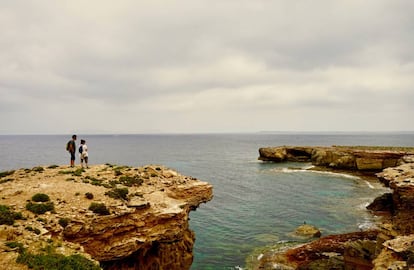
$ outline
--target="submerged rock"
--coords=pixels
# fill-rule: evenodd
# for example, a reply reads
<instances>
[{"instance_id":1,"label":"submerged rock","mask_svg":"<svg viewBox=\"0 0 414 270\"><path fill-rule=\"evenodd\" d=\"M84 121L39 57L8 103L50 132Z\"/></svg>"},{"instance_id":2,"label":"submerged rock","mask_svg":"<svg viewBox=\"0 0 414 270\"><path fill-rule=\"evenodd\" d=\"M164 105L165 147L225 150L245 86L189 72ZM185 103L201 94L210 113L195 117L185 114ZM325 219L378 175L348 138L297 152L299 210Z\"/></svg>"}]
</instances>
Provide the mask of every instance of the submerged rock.
<instances>
[{"instance_id":1,"label":"submerged rock","mask_svg":"<svg viewBox=\"0 0 414 270\"><path fill-rule=\"evenodd\" d=\"M308 224L304 224L296 228L295 232L294 230L294 235L298 237L305 238L309 238L320 237L321 235L321 231L317 228L314 226Z\"/></svg>"}]
</instances>

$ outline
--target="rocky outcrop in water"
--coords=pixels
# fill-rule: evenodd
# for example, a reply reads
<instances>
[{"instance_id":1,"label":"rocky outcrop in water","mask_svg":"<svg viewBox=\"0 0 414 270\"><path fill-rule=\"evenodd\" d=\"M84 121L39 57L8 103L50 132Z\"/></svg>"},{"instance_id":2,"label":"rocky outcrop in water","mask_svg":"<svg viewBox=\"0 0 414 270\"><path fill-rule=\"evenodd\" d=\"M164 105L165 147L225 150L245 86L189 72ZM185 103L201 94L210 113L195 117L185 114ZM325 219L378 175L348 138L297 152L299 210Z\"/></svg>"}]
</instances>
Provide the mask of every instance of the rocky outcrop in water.
<instances>
[{"instance_id":1,"label":"rocky outcrop in water","mask_svg":"<svg viewBox=\"0 0 414 270\"><path fill-rule=\"evenodd\" d=\"M31 169L22 169L0 174L0 260L7 269L27 269L26 265L15 263L18 257L21 261L22 250L26 254L42 254L47 250L53 250L53 254L62 254L66 256L78 254L92 261L99 262L104 269L190 269L193 257L192 251L195 238L194 233L188 228L189 212L197 208L200 203L204 203L212 199L212 185L194 178L181 175L175 171L162 166L134 167L107 165L93 166L87 170L69 168L65 166L38 167ZM20 217L6 223L1 221L6 212L19 213ZM43 211L34 210L47 205L52 207ZM43 201L38 201L37 197L41 197Z\"/></svg>"},{"instance_id":2,"label":"rocky outcrop in water","mask_svg":"<svg viewBox=\"0 0 414 270\"><path fill-rule=\"evenodd\" d=\"M361 171L380 171L386 168L396 166L401 163L403 158L410 154L414 154L413 149L394 148L394 150L381 150L381 148L332 146L333 147L320 147L284 146L279 147L267 147L259 149L259 160L277 162L289 161L300 162L310 162L317 166L324 166L328 168Z\"/></svg>"},{"instance_id":3,"label":"rocky outcrop in water","mask_svg":"<svg viewBox=\"0 0 414 270\"><path fill-rule=\"evenodd\" d=\"M318 166L324 166L328 169L335 169L348 170L352 172L359 171L380 172L376 174L379 180L391 189L392 193L385 194L376 199L368 208L375 213L384 216L378 230L328 236L312 242L287 250L277 250L269 251L262 256L253 269L348 269L363 270L374 269L381 270L414 269L414 160L413 149L371 149L363 147L269 147L259 149L261 160L278 162L287 161L301 161L310 162Z\"/></svg>"}]
</instances>

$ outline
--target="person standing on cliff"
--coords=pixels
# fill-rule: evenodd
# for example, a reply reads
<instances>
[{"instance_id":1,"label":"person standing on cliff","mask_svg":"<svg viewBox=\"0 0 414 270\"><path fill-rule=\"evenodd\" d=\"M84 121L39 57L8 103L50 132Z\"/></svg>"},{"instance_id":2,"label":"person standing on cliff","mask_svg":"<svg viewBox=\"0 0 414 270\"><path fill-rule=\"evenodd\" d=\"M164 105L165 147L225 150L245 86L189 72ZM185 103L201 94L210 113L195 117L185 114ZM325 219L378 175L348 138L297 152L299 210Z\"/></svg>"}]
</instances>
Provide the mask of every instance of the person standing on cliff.
<instances>
[{"instance_id":1,"label":"person standing on cliff","mask_svg":"<svg viewBox=\"0 0 414 270\"><path fill-rule=\"evenodd\" d=\"M86 141L82 139L81 142L81 144L79 148L80 157L81 165L82 169L84 167L83 162L85 161L86 168L88 168L88 148L86 144Z\"/></svg>"},{"instance_id":2,"label":"person standing on cliff","mask_svg":"<svg viewBox=\"0 0 414 270\"><path fill-rule=\"evenodd\" d=\"M66 150L70 153L70 166L73 167L74 167L75 161L76 148L76 144L75 142L77 138L77 136L76 135L72 135L72 139L71 140L67 142L66 146Z\"/></svg>"}]
</instances>

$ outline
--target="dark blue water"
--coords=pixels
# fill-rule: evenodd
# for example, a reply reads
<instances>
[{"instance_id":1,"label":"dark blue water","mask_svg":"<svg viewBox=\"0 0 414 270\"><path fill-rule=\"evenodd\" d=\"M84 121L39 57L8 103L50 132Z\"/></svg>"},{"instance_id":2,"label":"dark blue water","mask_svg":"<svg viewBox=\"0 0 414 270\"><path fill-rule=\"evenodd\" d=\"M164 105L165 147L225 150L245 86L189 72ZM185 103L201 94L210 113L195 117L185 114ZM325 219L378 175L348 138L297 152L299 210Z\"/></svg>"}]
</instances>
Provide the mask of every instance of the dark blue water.
<instances>
[{"instance_id":1,"label":"dark blue water","mask_svg":"<svg viewBox=\"0 0 414 270\"><path fill-rule=\"evenodd\" d=\"M136 166L151 164L160 164L165 165L187 175L212 183L214 187L214 199L191 214L190 226L196 233L195 256L192 269L233 269L237 265L244 266L246 258L255 248L273 244L279 241L292 240L290 232L305 221L322 229L323 234L339 233L356 230L370 225L374 219L363 207L376 196L384 192L383 188L377 183L368 183L364 180L338 175L305 171L301 169L309 165L289 163L281 164L264 163L257 161L259 147L286 145L361 145L412 146L414 142L414 134L372 134L239 134L195 135L84 135L78 134L78 139L86 139L88 147L91 164L109 163ZM65 145L71 136L54 135L12 136L0 136L0 171L21 168L30 168L38 165L69 164L69 156L65 150Z\"/></svg>"}]
</instances>

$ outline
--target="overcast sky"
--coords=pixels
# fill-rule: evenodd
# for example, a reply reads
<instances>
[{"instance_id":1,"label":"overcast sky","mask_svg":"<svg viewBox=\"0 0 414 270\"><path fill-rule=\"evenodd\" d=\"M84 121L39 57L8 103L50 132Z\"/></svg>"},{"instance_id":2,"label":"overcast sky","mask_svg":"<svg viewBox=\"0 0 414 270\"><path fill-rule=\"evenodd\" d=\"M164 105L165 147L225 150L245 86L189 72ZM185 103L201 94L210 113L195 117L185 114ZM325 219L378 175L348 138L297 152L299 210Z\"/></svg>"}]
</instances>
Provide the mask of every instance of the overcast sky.
<instances>
[{"instance_id":1,"label":"overcast sky","mask_svg":"<svg viewBox=\"0 0 414 270\"><path fill-rule=\"evenodd\" d=\"M36 1L2 0L0 4L0 134L143 133L183 133L285 131L414 131L414 0L337 0L273 0L207 0L159 1L155 0L87 1Z\"/></svg>"}]
</instances>

